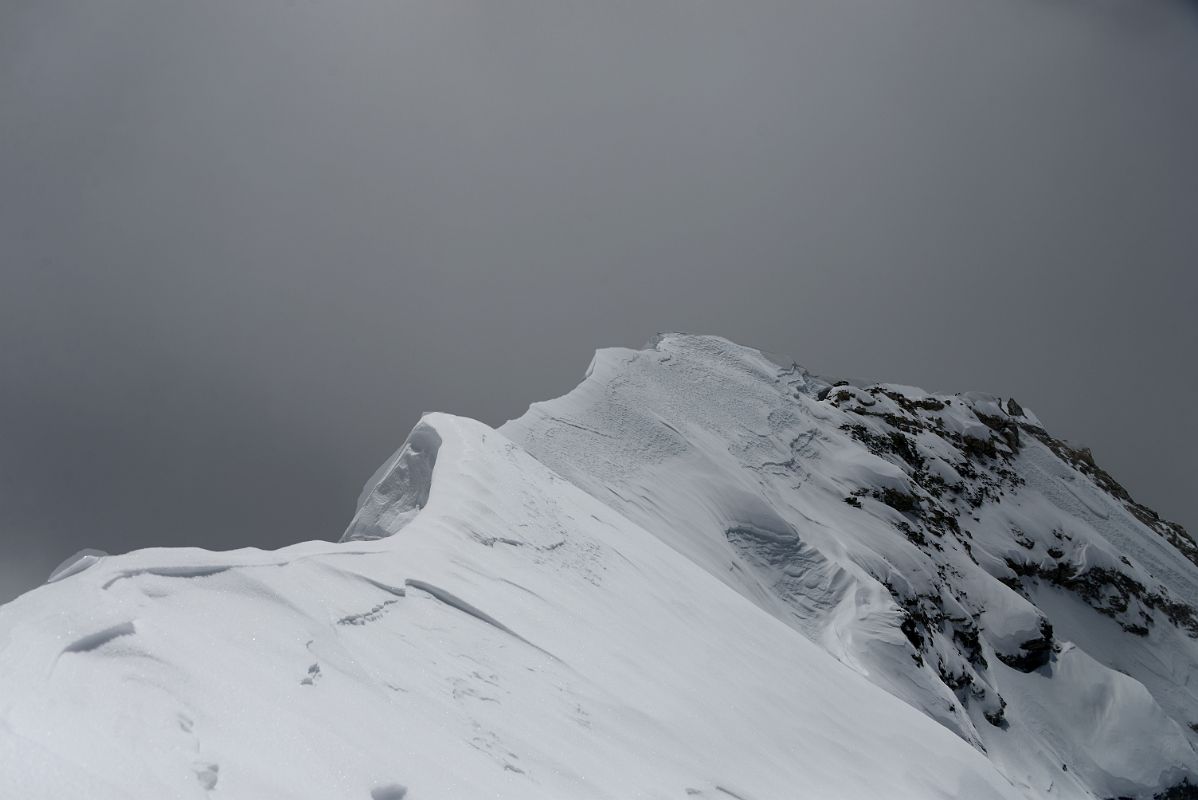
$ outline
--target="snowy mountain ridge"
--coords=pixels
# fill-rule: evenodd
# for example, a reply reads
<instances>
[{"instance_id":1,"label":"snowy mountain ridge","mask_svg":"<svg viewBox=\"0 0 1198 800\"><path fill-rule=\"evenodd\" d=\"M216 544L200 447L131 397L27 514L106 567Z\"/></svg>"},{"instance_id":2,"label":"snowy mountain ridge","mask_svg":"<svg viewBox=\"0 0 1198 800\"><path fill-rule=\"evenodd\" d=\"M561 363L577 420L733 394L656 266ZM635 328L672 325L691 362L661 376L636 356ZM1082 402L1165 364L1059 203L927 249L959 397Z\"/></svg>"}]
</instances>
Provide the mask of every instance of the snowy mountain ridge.
<instances>
[{"instance_id":1,"label":"snowy mountain ridge","mask_svg":"<svg viewBox=\"0 0 1198 800\"><path fill-rule=\"evenodd\" d=\"M741 798L1186 798L1198 783L1198 548L1186 532L1138 504L1088 454L1052 437L1033 413L1011 399L979 394L935 395L907 386L832 381L717 337L665 334L642 350L601 349L578 388L496 429L452 415L428 414L367 484L341 543L308 542L273 552L152 549L115 557L86 556L52 582L0 608L0 796L133 798Z\"/></svg>"}]
</instances>

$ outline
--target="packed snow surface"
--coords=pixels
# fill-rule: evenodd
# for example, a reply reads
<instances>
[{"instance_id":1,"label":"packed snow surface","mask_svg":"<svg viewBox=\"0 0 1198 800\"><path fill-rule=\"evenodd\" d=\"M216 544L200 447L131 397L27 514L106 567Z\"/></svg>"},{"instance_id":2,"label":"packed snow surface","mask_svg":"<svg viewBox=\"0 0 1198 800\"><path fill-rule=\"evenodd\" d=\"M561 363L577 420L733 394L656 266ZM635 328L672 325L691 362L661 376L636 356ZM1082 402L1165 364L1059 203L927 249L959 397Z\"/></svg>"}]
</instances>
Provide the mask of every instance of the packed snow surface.
<instances>
[{"instance_id":1,"label":"packed snow surface","mask_svg":"<svg viewBox=\"0 0 1198 800\"><path fill-rule=\"evenodd\" d=\"M309 542L273 552L152 549L116 556L85 552L63 564L50 583L0 608L0 798L424 800L428 798L646 798L770 800L797 798L1045 798L1182 797L1197 780L1198 573L1189 536L1137 504L1084 452L1053 439L1034 415L1011 400L983 395L935 395L900 385L833 384L789 363L716 337L662 335L644 350L600 350L580 387L495 430L466 418L429 413L367 484L341 543Z\"/></svg>"}]
</instances>

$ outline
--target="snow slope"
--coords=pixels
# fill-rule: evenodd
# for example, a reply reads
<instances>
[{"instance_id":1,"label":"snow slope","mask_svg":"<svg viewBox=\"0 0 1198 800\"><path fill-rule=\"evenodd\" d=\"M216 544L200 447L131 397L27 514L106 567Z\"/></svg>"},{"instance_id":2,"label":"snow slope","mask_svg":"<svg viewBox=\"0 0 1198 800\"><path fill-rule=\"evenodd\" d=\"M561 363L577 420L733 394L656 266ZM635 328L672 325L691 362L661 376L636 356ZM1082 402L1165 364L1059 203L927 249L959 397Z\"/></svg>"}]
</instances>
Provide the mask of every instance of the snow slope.
<instances>
[{"instance_id":1,"label":"snow slope","mask_svg":"<svg viewBox=\"0 0 1198 800\"><path fill-rule=\"evenodd\" d=\"M367 484L342 543L309 542L274 552L153 549L108 558L89 553L46 585L0 608L0 798L301 798L376 800L439 798L1035 798L1150 797L1196 779L1193 608L1198 569L1181 551L1189 539L1120 495L1109 476L1045 433L1030 412L983 396L936 397L905 387L840 387L720 338L668 335L643 351L601 350L579 388L496 430L464 418L430 413Z\"/></svg>"}]
</instances>

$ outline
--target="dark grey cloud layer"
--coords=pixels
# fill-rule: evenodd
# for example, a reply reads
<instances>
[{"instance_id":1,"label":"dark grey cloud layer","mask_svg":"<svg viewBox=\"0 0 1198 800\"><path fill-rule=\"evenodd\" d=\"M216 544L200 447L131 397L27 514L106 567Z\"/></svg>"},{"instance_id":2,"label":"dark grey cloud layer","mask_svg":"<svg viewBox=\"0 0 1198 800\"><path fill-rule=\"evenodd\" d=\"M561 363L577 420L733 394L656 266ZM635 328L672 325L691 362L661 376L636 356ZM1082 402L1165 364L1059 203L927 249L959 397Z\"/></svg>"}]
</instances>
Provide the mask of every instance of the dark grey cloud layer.
<instances>
[{"instance_id":1,"label":"dark grey cloud layer","mask_svg":"<svg viewBox=\"0 0 1198 800\"><path fill-rule=\"evenodd\" d=\"M270 546L339 535L361 484L426 409L448 410L496 424L574 385L597 345L638 345L662 328L711 332L795 357L820 372L1012 394L1036 410L1056 433L1085 442L1139 498L1195 529L1195 482L1198 195L1198 12L1177 0L802 0L798 2L408 2L8 0L0 19L0 601L37 584L57 561L84 545L116 551L151 545Z\"/></svg>"}]
</instances>

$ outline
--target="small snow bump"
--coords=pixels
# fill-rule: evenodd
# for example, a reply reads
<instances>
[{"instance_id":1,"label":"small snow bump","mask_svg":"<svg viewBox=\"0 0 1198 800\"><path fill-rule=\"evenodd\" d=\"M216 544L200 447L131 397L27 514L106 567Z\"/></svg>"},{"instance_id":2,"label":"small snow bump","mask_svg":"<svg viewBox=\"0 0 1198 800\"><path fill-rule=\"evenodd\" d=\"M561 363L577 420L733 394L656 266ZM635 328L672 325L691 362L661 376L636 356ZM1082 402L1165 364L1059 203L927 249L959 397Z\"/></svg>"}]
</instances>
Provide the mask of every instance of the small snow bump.
<instances>
[{"instance_id":1,"label":"small snow bump","mask_svg":"<svg viewBox=\"0 0 1198 800\"><path fill-rule=\"evenodd\" d=\"M402 785L393 783L378 786L372 789L370 795L372 800L403 800L407 794L407 788Z\"/></svg>"},{"instance_id":2,"label":"small snow bump","mask_svg":"<svg viewBox=\"0 0 1198 800\"><path fill-rule=\"evenodd\" d=\"M209 791L214 790L218 782L219 772L219 765L214 763L203 763L197 765L193 768L197 779L200 783L204 790Z\"/></svg>"},{"instance_id":3,"label":"small snow bump","mask_svg":"<svg viewBox=\"0 0 1198 800\"><path fill-rule=\"evenodd\" d=\"M94 651L117 638L135 634L136 630L135 624L129 620L84 636L76 640L63 649L62 653L81 653Z\"/></svg>"},{"instance_id":4,"label":"small snow bump","mask_svg":"<svg viewBox=\"0 0 1198 800\"><path fill-rule=\"evenodd\" d=\"M314 663L308 667L307 676L300 681L301 685L313 685L321 678L321 670L319 664Z\"/></svg>"}]
</instances>

